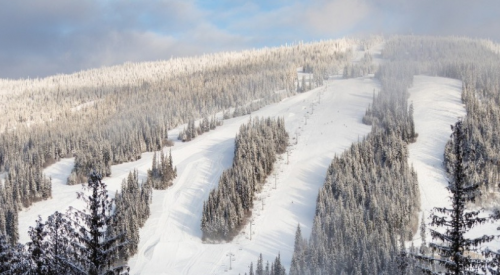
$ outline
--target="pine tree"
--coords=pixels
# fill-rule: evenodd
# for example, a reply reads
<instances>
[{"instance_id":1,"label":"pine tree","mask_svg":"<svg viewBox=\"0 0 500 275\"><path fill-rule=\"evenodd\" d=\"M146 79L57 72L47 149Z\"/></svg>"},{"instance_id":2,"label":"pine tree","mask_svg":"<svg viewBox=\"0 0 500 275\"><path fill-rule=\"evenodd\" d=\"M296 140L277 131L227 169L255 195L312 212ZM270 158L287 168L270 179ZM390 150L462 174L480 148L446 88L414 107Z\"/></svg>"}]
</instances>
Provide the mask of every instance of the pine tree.
<instances>
[{"instance_id":1,"label":"pine tree","mask_svg":"<svg viewBox=\"0 0 500 275\"><path fill-rule=\"evenodd\" d=\"M415 125L413 116L414 112L413 102L412 104L411 102L409 109L408 117L409 129L409 141L411 142L415 142L418 135L415 130Z\"/></svg>"},{"instance_id":2,"label":"pine tree","mask_svg":"<svg viewBox=\"0 0 500 275\"><path fill-rule=\"evenodd\" d=\"M12 249L5 235L0 234L0 274L7 274L8 271L10 271L10 263L13 257Z\"/></svg>"},{"instance_id":3,"label":"pine tree","mask_svg":"<svg viewBox=\"0 0 500 275\"><path fill-rule=\"evenodd\" d=\"M286 275L286 270L282 264L281 263L280 255L278 252L278 256L275 259L274 264L273 262L271 270L271 275Z\"/></svg>"},{"instance_id":4,"label":"pine tree","mask_svg":"<svg viewBox=\"0 0 500 275\"><path fill-rule=\"evenodd\" d=\"M403 274L407 274L408 272L408 264L409 266L408 254L405 246L404 239L402 236L399 239L400 247L399 252L396 258L396 261L398 273Z\"/></svg>"},{"instance_id":5,"label":"pine tree","mask_svg":"<svg viewBox=\"0 0 500 275\"><path fill-rule=\"evenodd\" d=\"M77 247L81 261L79 266L74 266L74 271L86 273L93 275L103 274L118 273L128 270L128 266L113 267L117 252L120 248L128 243L119 241L124 233L110 234L114 231L108 229L114 227L113 220L113 200L109 199L105 183L102 180L102 176L95 171L90 174L88 181L87 188L91 193L88 197L82 192L78 193L78 197L86 203L87 207L84 211L73 209L74 219L74 224L77 228L76 233L76 238L79 244Z\"/></svg>"},{"instance_id":6,"label":"pine tree","mask_svg":"<svg viewBox=\"0 0 500 275\"><path fill-rule=\"evenodd\" d=\"M469 161L463 158L466 154L465 150L474 150L467 144L469 136L468 129L463 127L463 121L458 121L452 128L453 132L451 141L452 145L454 158L452 179L447 188L451 193L450 198L452 203L451 208L443 207L435 207L430 218L432 218L431 225L437 227L444 228L443 234L435 229L429 229L433 240L438 240L440 243L433 242L429 244L430 248L438 254L439 258L424 256L426 255L414 255L415 258L422 262L435 263L441 266L446 270L446 274L476 274L478 270L486 268L484 260L472 258L469 253L473 252L477 252L480 245L491 241L494 237L485 235L474 239L466 238L465 235L472 228L487 221L487 219L479 217L480 211L467 211L465 208L467 202L473 202L478 194L479 185L475 183L470 183L466 182L466 173L467 169L471 169L471 165ZM428 268L421 266L421 269L426 273L433 274L434 272Z\"/></svg>"},{"instance_id":7,"label":"pine tree","mask_svg":"<svg viewBox=\"0 0 500 275\"><path fill-rule=\"evenodd\" d=\"M427 254L427 249L426 242L427 244L426 237L426 233L427 229L423 213L422 215L420 225L420 234L421 240L420 253L424 255Z\"/></svg>"},{"instance_id":8,"label":"pine tree","mask_svg":"<svg viewBox=\"0 0 500 275\"><path fill-rule=\"evenodd\" d=\"M55 274L67 274L71 271L69 267L73 263L77 261L77 255L75 255L74 250L70 245L75 242L73 238L74 234L74 230L66 215L56 211L56 212L48 217L44 228L46 232L46 235L50 241L47 244L45 251L50 260L51 271Z\"/></svg>"},{"instance_id":9,"label":"pine tree","mask_svg":"<svg viewBox=\"0 0 500 275\"><path fill-rule=\"evenodd\" d=\"M487 269L491 274L496 275L500 275L500 250L498 250L494 251L489 248L487 248L484 252L483 254L487 257L488 261L487 262ZM500 211L496 210L490 217L491 221L496 221L500 219ZM496 236L496 238L500 238L500 236Z\"/></svg>"},{"instance_id":10,"label":"pine tree","mask_svg":"<svg viewBox=\"0 0 500 275\"><path fill-rule=\"evenodd\" d=\"M262 254L260 253L257 263L256 271L256 275L264 275L264 270Z\"/></svg>"},{"instance_id":11,"label":"pine tree","mask_svg":"<svg viewBox=\"0 0 500 275\"><path fill-rule=\"evenodd\" d=\"M11 205L11 207L7 209L5 217L6 222L6 235L9 236L9 240L11 245L13 245L17 242L19 238L18 223L18 214L17 205Z\"/></svg>"},{"instance_id":12,"label":"pine tree","mask_svg":"<svg viewBox=\"0 0 500 275\"><path fill-rule=\"evenodd\" d=\"M46 252L47 250L47 242L45 239L47 234L45 230L40 215L36 221L36 227L30 227L29 233L31 240L28 244L28 249L32 266L32 274L54 274L51 269L50 261Z\"/></svg>"},{"instance_id":13,"label":"pine tree","mask_svg":"<svg viewBox=\"0 0 500 275\"><path fill-rule=\"evenodd\" d=\"M295 237L294 252L292 258L290 269L290 275L294 275L296 274L298 275L303 273L302 269L303 259L303 250L306 249L305 241L302 237L300 226L301 225L297 225L297 227Z\"/></svg>"},{"instance_id":14,"label":"pine tree","mask_svg":"<svg viewBox=\"0 0 500 275\"><path fill-rule=\"evenodd\" d=\"M488 258L487 267L488 272L494 275L500 275L500 250L494 251L491 250L487 248L484 253L484 255Z\"/></svg>"}]
</instances>

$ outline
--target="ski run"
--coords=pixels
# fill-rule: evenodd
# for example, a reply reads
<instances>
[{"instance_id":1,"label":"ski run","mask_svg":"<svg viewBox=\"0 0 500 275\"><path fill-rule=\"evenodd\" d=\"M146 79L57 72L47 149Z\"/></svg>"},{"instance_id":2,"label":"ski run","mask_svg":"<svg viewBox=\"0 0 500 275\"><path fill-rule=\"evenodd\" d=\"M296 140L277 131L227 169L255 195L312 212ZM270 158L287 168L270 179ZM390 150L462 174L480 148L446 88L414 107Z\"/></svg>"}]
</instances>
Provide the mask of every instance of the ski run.
<instances>
[{"instance_id":1,"label":"ski run","mask_svg":"<svg viewBox=\"0 0 500 275\"><path fill-rule=\"evenodd\" d=\"M137 254L129 260L130 274L243 274L248 271L248 265L256 260L261 252L265 261L272 261L279 252L285 269L289 270L292 255L296 226L300 224L303 236L310 236L318 191L323 184L327 168L334 156L341 153L353 143L362 139L370 130L370 126L364 125L361 120L374 95L380 88L372 74L365 77L344 79L339 76L331 77L323 86L267 106L249 115L225 120L223 125L189 142L177 142L177 135L184 125L169 131L169 138L175 141L175 146L163 150L171 150L178 175L172 187L162 191L154 190L150 216L140 233L140 241ZM287 152L280 157L262 192L257 195L252 217L238 236L229 243L204 243L201 238L200 222L203 203L211 190L215 188L223 171L231 166L234 149L234 139L240 126L254 117L283 117L290 137L290 145ZM462 83L457 80L439 77L415 76L409 99L414 105L416 130L419 135L416 143L409 145L410 162L417 171L421 194L421 213L427 220L432 207L448 205L447 178L443 168L443 157L444 147L451 133L450 126L466 114L460 96ZM44 173L52 178L52 199L36 203L19 214L20 243L30 241L27 231L39 215L44 219L55 211L64 211L70 206L81 208L84 204L76 198L76 192L81 190L81 185L69 186L65 182L73 167L74 159L65 159L45 169ZM112 166L112 177L104 179L111 194L120 189L121 182L134 169L138 170L140 180L147 177L146 171L151 168L153 152L143 153L140 160ZM495 225L489 224L475 230L473 234L495 231ZM416 247L420 244L418 231L413 242Z\"/></svg>"}]
</instances>

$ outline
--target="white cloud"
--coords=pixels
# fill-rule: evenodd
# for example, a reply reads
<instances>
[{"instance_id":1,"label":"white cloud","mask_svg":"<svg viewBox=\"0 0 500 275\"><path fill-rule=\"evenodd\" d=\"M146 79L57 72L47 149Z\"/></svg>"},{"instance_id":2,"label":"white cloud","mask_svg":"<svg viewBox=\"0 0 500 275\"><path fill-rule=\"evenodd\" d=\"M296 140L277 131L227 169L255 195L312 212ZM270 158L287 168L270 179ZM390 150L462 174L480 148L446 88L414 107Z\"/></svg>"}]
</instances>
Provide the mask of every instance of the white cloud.
<instances>
[{"instance_id":1,"label":"white cloud","mask_svg":"<svg viewBox=\"0 0 500 275\"><path fill-rule=\"evenodd\" d=\"M500 0L471 1L467 0L421 0L417 1L403 0L278 0L268 1L218 0L203 2L195 0L155 0L133 1L107 0L72 1L60 0L49 1L17 0L3 2L0 15L0 77L33 77L59 73L68 73L88 68L117 64L129 61L145 61L212 52L283 44L300 40L306 41L371 33L409 33L439 35L463 35L500 40Z\"/></svg>"},{"instance_id":2,"label":"white cloud","mask_svg":"<svg viewBox=\"0 0 500 275\"><path fill-rule=\"evenodd\" d=\"M349 30L354 28L372 12L370 5L366 1L358 0L338 0L334 1L318 1L305 9L304 16L304 20L309 29L317 34L324 35L335 35L346 30Z\"/></svg>"}]
</instances>

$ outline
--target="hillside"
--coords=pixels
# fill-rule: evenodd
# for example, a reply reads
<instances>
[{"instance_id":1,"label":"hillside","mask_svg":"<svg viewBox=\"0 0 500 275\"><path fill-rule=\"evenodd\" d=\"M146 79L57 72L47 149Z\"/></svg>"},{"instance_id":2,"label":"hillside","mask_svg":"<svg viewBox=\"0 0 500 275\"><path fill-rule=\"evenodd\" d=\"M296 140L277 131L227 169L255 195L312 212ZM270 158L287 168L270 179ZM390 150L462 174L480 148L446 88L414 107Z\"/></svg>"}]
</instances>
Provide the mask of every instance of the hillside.
<instances>
[{"instance_id":1,"label":"hillside","mask_svg":"<svg viewBox=\"0 0 500 275\"><path fill-rule=\"evenodd\" d=\"M245 274L262 253L263 259L272 263L279 253L282 266L289 272L293 267L292 259L298 255L296 233L298 224L305 242L309 241L311 251L324 249L313 242L343 227L327 228L322 236L318 212L335 212L334 199L320 198L331 191L342 204L344 198L356 198L344 204L366 206L351 216L367 219L373 229L381 218L399 236L388 236L384 259L393 259L400 240L406 241L406 246L420 246L421 240L414 217L423 215L426 225L431 222L429 214L434 207L450 206L447 188L449 180L444 163L450 157L445 154L451 131L450 126L462 117L475 132L468 141L479 149L473 153L478 165L488 160L484 173L489 178L480 182L483 194L493 198L498 194L498 187L490 183L499 176L494 149L498 130L488 125L476 126L482 120L475 112L489 113L488 122L496 123L500 109L495 103L498 86L494 80L494 65L468 65L480 52L483 59L491 58L488 47L482 48L484 43L471 40L430 38L397 37L382 43L378 40L347 45L353 41L346 40L334 47L341 52L332 66L313 52L330 44L308 45L312 52L297 46L309 59L299 68L300 55L289 49L235 53L202 57L199 69L190 59L184 73L173 73L171 77L177 81L194 79L188 86L197 89L190 98L197 104L186 103L180 114L173 110L162 110L156 118L154 113L162 107L156 100L162 93L154 90L167 82L146 74L135 76L137 80L125 94L127 99L119 99L117 91L112 91L116 78L100 78L109 96L72 100L64 105L77 118L79 112L89 115L81 120L91 124L107 106L114 106L103 119L109 132L100 132L97 122L92 128L98 131L87 136L80 130L72 133L78 136L80 147L72 155L68 152L44 163L43 174L51 180L51 197L23 207L19 214L19 243L31 241L27 231L40 215L44 220L55 211L64 211L70 206L82 209L83 203L75 197L81 185L68 185L68 178L77 180L74 169L82 164L95 165L108 172L104 180L112 196L121 190L121 182L134 170L138 171L139 181L146 181L155 154L171 152L178 176L166 190L154 190L149 217L140 231L137 253L128 260L131 274ZM280 155L261 192L257 194L248 220L237 236L229 242L203 241L201 227L202 208L212 189L216 188L223 171L231 167L235 150L235 138L241 125L256 117L283 118L290 138L287 152ZM355 157L360 157L367 166L381 165L388 170L366 170L381 171L374 182L366 182L355 190L336 188L335 184L345 185L341 173L357 176L360 167L355 163L343 170L331 171ZM420 203L409 197L401 198L401 204L394 205L365 194L381 190L393 191L384 180L402 179L403 185L409 183L416 188L415 173L420 191ZM99 71L82 72L83 82L72 81L73 76L60 76L32 82L1 82L0 90L11 85L16 86L16 94L22 94L21 87L27 83L41 91L53 81L68 81L65 87L82 93L88 89L81 85ZM177 139L189 123L197 124L210 115L224 123L219 126L186 142ZM95 149L100 160L107 159L108 146L86 144L86 139L93 136L111 146L112 157L125 150L131 150L113 161L92 163L85 154L85 148ZM215 75L229 73L233 79L210 80L213 97L223 98L223 104L216 100L196 100L196 93L202 93L209 74L199 77L198 73L208 71ZM144 67L147 63L103 69L118 79ZM497 233L497 223L488 223L473 230L468 236ZM411 224L388 217L380 217L391 211L405 211ZM125 134L131 139L119 139L120 146L114 146L114 138L121 138L120 123L137 132ZM258 71L265 65L265 58L274 58L271 78ZM142 98L147 100L136 105L134 111L126 111L125 101ZM169 71L180 67L176 62L148 64L154 68L169 64ZM361 218L349 224L352 230L365 229ZM357 247L349 247L350 252L358 256L368 265L367 255L357 252ZM360 151L370 147L355 146L371 142L373 147L384 147L379 151ZM141 109L146 112L148 127L141 127ZM234 87L229 96L218 92L219 87ZM284 64L280 52L298 59ZM179 90L172 92L178 104L189 97L179 97ZM5 128L5 135L17 134L17 127ZM466 52L461 63L453 59L456 53ZM16 124L28 133L31 126L26 127L24 119ZM36 148L29 139L30 149L43 151L46 147ZM499 249L500 245L496 239L489 247ZM468 209L479 209L483 204L468 205ZM488 214L498 206L489 202ZM247 69L251 77L247 79L241 68ZM467 174L468 179L476 179L478 174ZM5 120L6 126L15 121L10 117ZM48 122L43 119L32 123L36 125ZM63 120L55 124L60 132ZM0 179L4 182L7 174L0 173ZM244 86L234 76L249 83ZM128 114L135 123L127 124ZM365 240L359 239L359 245L366 245ZM155 103L155 107L148 110L147 105ZM220 57L222 63L211 63ZM370 274L366 267L361 274ZM426 49L416 45L431 45ZM224 61L232 65L223 68ZM245 66L244 62L252 62L252 66ZM377 212L369 208L377 205ZM432 240L428 231L427 242ZM174 122L166 122L175 116ZM238 87L245 91L239 94Z\"/></svg>"}]
</instances>

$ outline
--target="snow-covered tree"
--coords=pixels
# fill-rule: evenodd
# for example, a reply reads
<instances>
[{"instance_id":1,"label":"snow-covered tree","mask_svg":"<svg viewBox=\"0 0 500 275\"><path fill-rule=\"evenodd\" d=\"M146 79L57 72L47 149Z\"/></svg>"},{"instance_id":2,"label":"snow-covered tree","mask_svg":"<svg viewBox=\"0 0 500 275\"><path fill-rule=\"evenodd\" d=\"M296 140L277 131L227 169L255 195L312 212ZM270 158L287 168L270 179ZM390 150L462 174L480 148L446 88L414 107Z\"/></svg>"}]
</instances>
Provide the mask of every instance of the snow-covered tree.
<instances>
[{"instance_id":1,"label":"snow-covered tree","mask_svg":"<svg viewBox=\"0 0 500 275\"><path fill-rule=\"evenodd\" d=\"M414 256L419 260L426 262L435 263L441 266L446 270L446 274L475 274L480 270L485 268L485 261L479 258L473 257L470 253L480 253L479 248L481 245L489 242L495 238L493 236L485 235L475 238L466 237L466 234L474 227L487 221L487 217L479 217L481 211L476 211L466 210L467 203L473 202L478 194L479 185L476 183L467 182L466 169L473 169L473 164L465 157L469 155L464 152L465 145L470 139L470 130L464 128L462 121L458 121L452 128L453 132L451 141L454 155L454 165L452 179L449 183L448 189L450 193L451 207L438 207L434 208L431 218L432 218L430 231L433 241L429 245L432 250L436 252L439 257L432 257L421 255ZM434 273L424 266L423 271L427 273ZM439 228L445 229L442 231L437 229ZM468 150L474 150L472 147Z\"/></svg>"},{"instance_id":2,"label":"snow-covered tree","mask_svg":"<svg viewBox=\"0 0 500 275\"><path fill-rule=\"evenodd\" d=\"M114 266L114 262L118 250L126 244L122 239L123 232L108 230L110 227L115 228L113 216L113 200L109 198L105 183L102 180L102 176L96 172L90 174L86 188L91 193L87 196L84 192L78 192L78 197L86 203L86 209L82 210L72 209L74 225L76 229L75 235L77 243L75 247L80 259L79 263L72 266L74 272L79 272L83 274L90 274L94 275L103 274L115 274L128 270L128 266Z\"/></svg>"},{"instance_id":3,"label":"snow-covered tree","mask_svg":"<svg viewBox=\"0 0 500 275\"><path fill-rule=\"evenodd\" d=\"M260 191L266 178L273 170L276 155L284 153L288 144L288 133L286 132L283 118L273 119L269 118L261 119L257 118L250 120L248 124L242 125L238 134L235 139L235 154L232 167L223 172L219 180L218 188L210 192L208 200L204 202L201 225L204 239L218 239L229 240L233 238L245 221L245 217L249 214L256 192Z\"/></svg>"}]
</instances>

